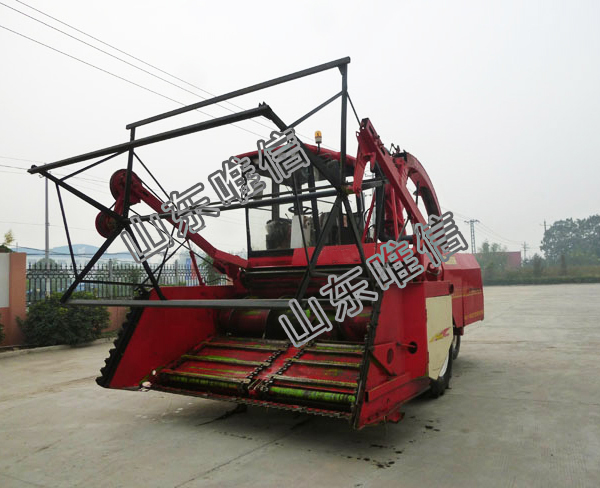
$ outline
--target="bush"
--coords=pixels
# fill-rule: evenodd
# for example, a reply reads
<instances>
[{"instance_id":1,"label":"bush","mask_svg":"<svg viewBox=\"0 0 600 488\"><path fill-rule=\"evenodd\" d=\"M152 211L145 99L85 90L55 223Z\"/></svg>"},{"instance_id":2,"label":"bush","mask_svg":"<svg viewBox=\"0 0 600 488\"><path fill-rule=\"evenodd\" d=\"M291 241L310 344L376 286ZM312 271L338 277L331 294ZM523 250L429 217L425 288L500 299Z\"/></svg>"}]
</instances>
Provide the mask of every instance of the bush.
<instances>
[{"instance_id":1,"label":"bush","mask_svg":"<svg viewBox=\"0 0 600 488\"><path fill-rule=\"evenodd\" d=\"M91 341L99 338L103 329L107 328L109 320L109 314L106 307L67 306L60 303L61 293L55 293L43 301L38 302L30 306L27 317L24 321L18 319L19 324L24 333L27 344L35 346L47 346L61 344L75 345ZM91 292L75 292L71 297L75 299L91 299L95 298Z\"/></svg>"},{"instance_id":2,"label":"bush","mask_svg":"<svg viewBox=\"0 0 600 488\"><path fill-rule=\"evenodd\" d=\"M570 284L574 283L577 284L600 283L600 277L596 276L544 276L540 277L531 277L509 278L503 278L486 281L484 281L484 286L515 285L533 285L556 284Z\"/></svg>"}]
</instances>

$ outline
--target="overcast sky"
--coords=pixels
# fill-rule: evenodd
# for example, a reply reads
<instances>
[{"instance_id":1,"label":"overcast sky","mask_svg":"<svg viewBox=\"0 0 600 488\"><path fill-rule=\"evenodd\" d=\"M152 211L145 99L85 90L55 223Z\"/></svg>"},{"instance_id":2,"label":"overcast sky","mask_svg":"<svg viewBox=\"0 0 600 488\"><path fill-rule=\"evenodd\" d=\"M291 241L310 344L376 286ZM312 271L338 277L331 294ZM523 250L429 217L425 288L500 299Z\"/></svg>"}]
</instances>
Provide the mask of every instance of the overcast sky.
<instances>
[{"instance_id":1,"label":"overcast sky","mask_svg":"<svg viewBox=\"0 0 600 488\"><path fill-rule=\"evenodd\" d=\"M479 1L301 2L291 11L287 2L106 1L94 2L24 0L28 4L210 93L218 94L349 55L349 91L360 117L369 117L388 148L393 141L416 156L427 170L443 208L453 212L468 240L467 218L482 221L476 228L478 245L486 238L518 251L524 241L536 252L543 235L543 223L600 213L600 64L600 2L588 1ZM12 228L19 246L44 248L44 216L43 179L15 168L50 162L128 140L125 124L180 106L172 101L0 28L0 235ZM255 149L258 137L268 137L268 127L247 121L239 128L231 127L185 137L138 150L141 157L168 190L183 190L205 178L230 156ZM60 24L14 0L0 0L5 4L65 31L191 91L179 89L0 5L0 25L180 102L190 104L208 94L161 73ZM332 72L233 100L239 107L250 108L265 100L288 123L340 90L340 74ZM73 242L99 245L102 241L94 229L95 210L74 198L65 197ZM231 214L209 222L204 236L223 249L237 251L245 248L241 217ZM298 127L309 143L315 130L322 130L325 145L339 150L339 103ZM113 163L92 169L74 184L110 206L109 177L126 163L122 157ZM206 115L196 112L140 129L138 137L207 119ZM51 246L66 245L55 190L50 191ZM354 117L349 117L350 153L356 152ZM205 110L214 117L239 108L228 105ZM125 249L119 240L111 250Z\"/></svg>"}]
</instances>

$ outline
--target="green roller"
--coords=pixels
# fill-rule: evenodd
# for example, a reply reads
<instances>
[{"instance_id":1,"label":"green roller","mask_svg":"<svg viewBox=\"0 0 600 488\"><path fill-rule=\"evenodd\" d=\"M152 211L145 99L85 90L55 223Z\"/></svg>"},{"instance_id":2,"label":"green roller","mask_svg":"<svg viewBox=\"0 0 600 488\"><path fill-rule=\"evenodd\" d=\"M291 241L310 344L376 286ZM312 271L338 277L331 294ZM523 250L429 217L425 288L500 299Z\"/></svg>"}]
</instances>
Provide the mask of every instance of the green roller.
<instances>
[{"instance_id":1,"label":"green roller","mask_svg":"<svg viewBox=\"0 0 600 488\"><path fill-rule=\"evenodd\" d=\"M291 388L276 386L272 386L269 391L274 394L282 396L298 398L319 402L339 403L346 404L353 404L356 400L355 395L346 394L312 390L307 390L296 388Z\"/></svg>"},{"instance_id":2,"label":"green roller","mask_svg":"<svg viewBox=\"0 0 600 488\"><path fill-rule=\"evenodd\" d=\"M227 356L205 355L206 356L184 354L180 359L194 361L215 362L220 363L241 365L252 366L263 366L267 364L263 361L247 360L238 359L233 357Z\"/></svg>"},{"instance_id":3,"label":"green roller","mask_svg":"<svg viewBox=\"0 0 600 488\"><path fill-rule=\"evenodd\" d=\"M185 383L203 386L204 387L224 388L229 389L238 389L238 384L230 382L221 381L195 377L172 374L168 374L170 375L165 375L168 381L175 381L181 383Z\"/></svg>"}]
</instances>

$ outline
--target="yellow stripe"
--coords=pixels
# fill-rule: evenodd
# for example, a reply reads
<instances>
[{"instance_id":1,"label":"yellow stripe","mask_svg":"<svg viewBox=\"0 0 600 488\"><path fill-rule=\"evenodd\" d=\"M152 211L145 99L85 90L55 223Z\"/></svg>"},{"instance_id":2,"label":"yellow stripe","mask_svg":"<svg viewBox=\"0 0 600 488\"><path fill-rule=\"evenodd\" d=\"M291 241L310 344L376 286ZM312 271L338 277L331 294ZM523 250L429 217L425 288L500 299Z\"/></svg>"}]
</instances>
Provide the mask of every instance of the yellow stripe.
<instances>
[{"instance_id":1,"label":"yellow stripe","mask_svg":"<svg viewBox=\"0 0 600 488\"><path fill-rule=\"evenodd\" d=\"M477 316L483 316L484 311L482 310L480 310L469 314L463 317L466 319L474 318Z\"/></svg>"},{"instance_id":2,"label":"yellow stripe","mask_svg":"<svg viewBox=\"0 0 600 488\"><path fill-rule=\"evenodd\" d=\"M454 298L459 298L473 296L478 295L483 293L483 291L481 290L475 290L477 291L469 292L468 292L464 294L457 294L457 292L456 292L451 296Z\"/></svg>"}]
</instances>

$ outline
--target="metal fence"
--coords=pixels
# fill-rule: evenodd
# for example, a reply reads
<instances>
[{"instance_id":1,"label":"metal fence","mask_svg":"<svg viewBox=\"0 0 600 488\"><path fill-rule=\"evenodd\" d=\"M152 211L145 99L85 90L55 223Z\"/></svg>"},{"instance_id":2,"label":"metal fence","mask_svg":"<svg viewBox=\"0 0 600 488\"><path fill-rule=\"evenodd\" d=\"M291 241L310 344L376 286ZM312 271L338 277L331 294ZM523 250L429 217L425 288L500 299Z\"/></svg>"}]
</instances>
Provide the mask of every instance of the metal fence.
<instances>
[{"instance_id":1,"label":"metal fence","mask_svg":"<svg viewBox=\"0 0 600 488\"><path fill-rule=\"evenodd\" d=\"M119 298L128 299L133 298L136 285L144 282L149 283L146 272L142 266L109 262L95 265L87 275L84 282L77 287L77 291L88 291L93 293L99 298ZM26 299L27 305L44 299L48 293L65 292L75 279L75 275L72 265L50 263L48 270L43 263L32 264L26 270ZM195 271L189 266L176 264L165 264L160 273L155 274L160 285L169 286L197 286L199 281ZM216 273L211 267L201 267L199 271L203 281L208 285L227 285L227 277ZM78 267L78 271L84 269L83 265Z\"/></svg>"}]
</instances>

